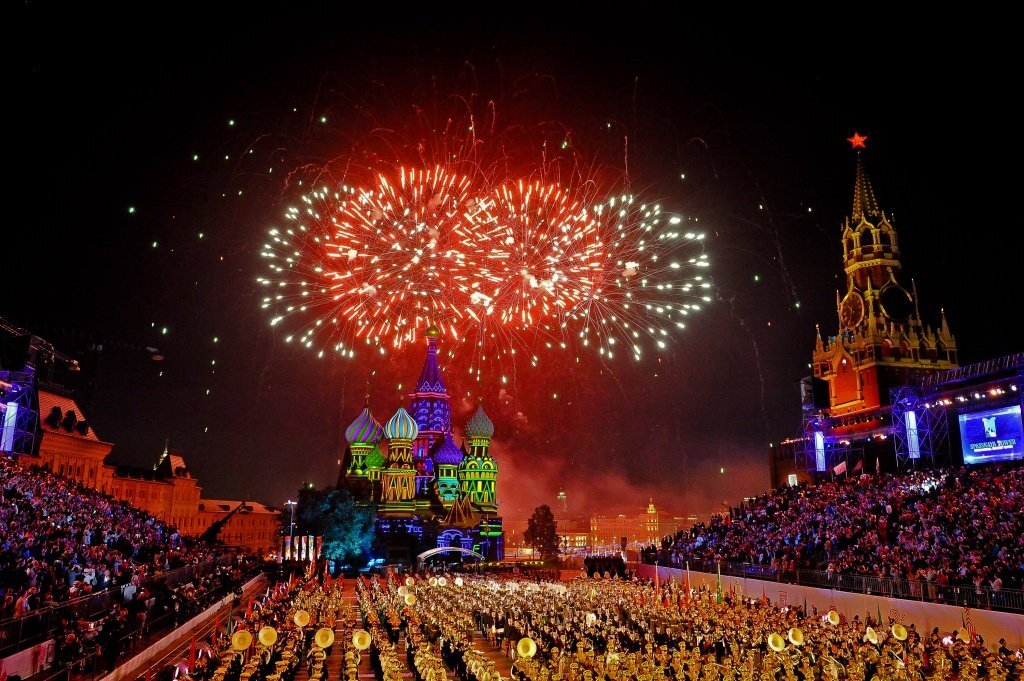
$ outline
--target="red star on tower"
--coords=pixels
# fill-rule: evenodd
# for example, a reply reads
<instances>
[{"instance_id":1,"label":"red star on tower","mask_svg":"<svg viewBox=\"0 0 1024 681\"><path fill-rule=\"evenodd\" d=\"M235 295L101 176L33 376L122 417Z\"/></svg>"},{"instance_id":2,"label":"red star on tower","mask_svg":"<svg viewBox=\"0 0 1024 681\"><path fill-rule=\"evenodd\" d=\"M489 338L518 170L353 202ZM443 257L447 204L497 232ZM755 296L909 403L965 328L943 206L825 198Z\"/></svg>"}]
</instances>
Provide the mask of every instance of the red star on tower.
<instances>
[{"instance_id":1,"label":"red star on tower","mask_svg":"<svg viewBox=\"0 0 1024 681\"><path fill-rule=\"evenodd\" d=\"M865 142L869 137L865 135L861 135L856 131L851 138L847 138L847 141L851 143L851 149L866 148Z\"/></svg>"}]
</instances>

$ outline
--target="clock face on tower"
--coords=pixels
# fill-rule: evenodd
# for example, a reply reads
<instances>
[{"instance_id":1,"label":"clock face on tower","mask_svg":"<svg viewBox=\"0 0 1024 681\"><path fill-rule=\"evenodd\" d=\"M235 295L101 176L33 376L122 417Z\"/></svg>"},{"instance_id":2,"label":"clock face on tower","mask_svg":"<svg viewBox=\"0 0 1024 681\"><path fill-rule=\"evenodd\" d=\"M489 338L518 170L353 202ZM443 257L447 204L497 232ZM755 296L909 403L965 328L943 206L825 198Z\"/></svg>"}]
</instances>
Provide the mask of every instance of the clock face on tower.
<instances>
[{"instance_id":1,"label":"clock face on tower","mask_svg":"<svg viewBox=\"0 0 1024 681\"><path fill-rule=\"evenodd\" d=\"M903 322L912 315L914 309L913 302L910 294L904 289L898 285L894 284L889 284L882 289L879 296L882 311L888 319L898 322Z\"/></svg>"},{"instance_id":2,"label":"clock face on tower","mask_svg":"<svg viewBox=\"0 0 1024 681\"><path fill-rule=\"evenodd\" d=\"M860 294L855 291L851 291L842 301L840 309L840 321L842 328L850 328L858 325L862 320L864 316L865 307L863 299Z\"/></svg>"}]
</instances>

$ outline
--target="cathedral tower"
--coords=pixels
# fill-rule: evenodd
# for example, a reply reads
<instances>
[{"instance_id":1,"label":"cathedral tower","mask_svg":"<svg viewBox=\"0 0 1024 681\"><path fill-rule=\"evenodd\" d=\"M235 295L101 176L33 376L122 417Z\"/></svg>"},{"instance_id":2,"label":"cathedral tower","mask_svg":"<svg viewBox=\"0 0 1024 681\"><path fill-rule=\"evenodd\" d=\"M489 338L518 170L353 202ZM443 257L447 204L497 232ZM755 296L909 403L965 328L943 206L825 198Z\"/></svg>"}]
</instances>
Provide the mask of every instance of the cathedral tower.
<instances>
[{"instance_id":1,"label":"cathedral tower","mask_svg":"<svg viewBox=\"0 0 1024 681\"><path fill-rule=\"evenodd\" d=\"M418 434L413 445L413 461L416 471L416 494L422 495L427 493L434 474L434 462L430 456L451 432L451 416L449 398L437 359L439 330L435 325L426 329L427 355L414 393L410 394L411 400L410 411L418 426Z\"/></svg>"},{"instance_id":2,"label":"cathedral tower","mask_svg":"<svg viewBox=\"0 0 1024 681\"><path fill-rule=\"evenodd\" d=\"M956 344L943 314L937 331L922 321L916 287L902 272L898 235L889 216L881 209L867 174L862 154L858 150L852 210L842 229L842 241L845 288L837 294L838 332L824 341L818 333L813 354L813 375L829 383L829 415L832 419L832 432L837 435L865 433L887 426L890 388L909 383L922 373L948 369L956 366ZM863 148L866 137L856 134L849 140L856 148Z\"/></svg>"},{"instance_id":3,"label":"cathedral tower","mask_svg":"<svg viewBox=\"0 0 1024 681\"><path fill-rule=\"evenodd\" d=\"M467 423L465 430L469 451L461 463L458 471L460 491L468 496L475 506L485 513L496 513L496 492L497 464L489 451L490 441L494 433L494 425L480 405L477 410Z\"/></svg>"},{"instance_id":4,"label":"cathedral tower","mask_svg":"<svg viewBox=\"0 0 1024 681\"><path fill-rule=\"evenodd\" d=\"M366 460L367 456L380 441L383 433L381 426L374 418L366 406L353 422L349 425L345 432L345 437L349 444L351 455L351 461L345 474L354 477L368 477Z\"/></svg>"},{"instance_id":5,"label":"cathedral tower","mask_svg":"<svg viewBox=\"0 0 1024 681\"><path fill-rule=\"evenodd\" d=\"M418 428L416 422L404 408L400 407L385 426L385 432L388 442L387 468L383 471L383 512L403 512L411 509L414 504L416 470L415 472L411 447L418 434Z\"/></svg>"}]
</instances>

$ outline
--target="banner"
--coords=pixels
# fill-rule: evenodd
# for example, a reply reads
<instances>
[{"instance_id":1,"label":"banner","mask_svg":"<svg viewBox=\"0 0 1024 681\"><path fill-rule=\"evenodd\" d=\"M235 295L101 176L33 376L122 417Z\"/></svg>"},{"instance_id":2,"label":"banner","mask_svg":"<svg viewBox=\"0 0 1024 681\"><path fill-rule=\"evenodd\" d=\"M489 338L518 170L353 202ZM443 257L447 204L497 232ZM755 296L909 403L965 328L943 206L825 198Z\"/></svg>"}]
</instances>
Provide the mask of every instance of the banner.
<instances>
[{"instance_id":1,"label":"banner","mask_svg":"<svg viewBox=\"0 0 1024 681\"><path fill-rule=\"evenodd\" d=\"M833 472L836 474L841 474L847 472L847 463L844 461L833 467Z\"/></svg>"},{"instance_id":2,"label":"banner","mask_svg":"<svg viewBox=\"0 0 1024 681\"><path fill-rule=\"evenodd\" d=\"M285 560L292 560L292 537L286 535L284 538L284 548L283 555Z\"/></svg>"},{"instance_id":3,"label":"banner","mask_svg":"<svg viewBox=\"0 0 1024 681\"><path fill-rule=\"evenodd\" d=\"M316 560L315 549L315 543L313 535L308 535L308 560L312 562Z\"/></svg>"},{"instance_id":4,"label":"banner","mask_svg":"<svg viewBox=\"0 0 1024 681\"><path fill-rule=\"evenodd\" d=\"M316 559L320 559L322 551L322 540L323 540L322 536L316 536Z\"/></svg>"}]
</instances>

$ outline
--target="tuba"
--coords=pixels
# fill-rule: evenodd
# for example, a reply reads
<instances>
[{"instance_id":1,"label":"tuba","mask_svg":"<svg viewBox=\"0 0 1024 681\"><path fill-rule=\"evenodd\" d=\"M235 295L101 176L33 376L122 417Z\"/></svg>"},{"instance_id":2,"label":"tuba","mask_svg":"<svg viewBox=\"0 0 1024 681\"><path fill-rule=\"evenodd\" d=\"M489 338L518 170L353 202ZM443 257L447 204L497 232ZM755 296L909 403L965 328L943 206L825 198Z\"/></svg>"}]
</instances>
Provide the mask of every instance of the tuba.
<instances>
[{"instance_id":1,"label":"tuba","mask_svg":"<svg viewBox=\"0 0 1024 681\"><path fill-rule=\"evenodd\" d=\"M892 625L891 629L891 633L894 638L899 641L905 641L908 636L908 630L901 624L897 623Z\"/></svg>"},{"instance_id":2,"label":"tuba","mask_svg":"<svg viewBox=\"0 0 1024 681\"><path fill-rule=\"evenodd\" d=\"M257 638L261 644L267 647L273 646L276 642L278 637L277 632L272 626L264 626L258 631Z\"/></svg>"},{"instance_id":3,"label":"tuba","mask_svg":"<svg viewBox=\"0 0 1024 681\"><path fill-rule=\"evenodd\" d=\"M866 630L863 640L864 642L868 642L873 645L877 645L879 640L876 632L873 628L869 626Z\"/></svg>"},{"instance_id":4,"label":"tuba","mask_svg":"<svg viewBox=\"0 0 1024 681\"><path fill-rule=\"evenodd\" d=\"M317 646L322 649L326 649L332 645L335 639L335 635L333 630L327 627L318 629L314 636L314 641Z\"/></svg>"},{"instance_id":5,"label":"tuba","mask_svg":"<svg viewBox=\"0 0 1024 681\"><path fill-rule=\"evenodd\" d=\"M249 648L252 643L253 638L251 633L246 630L239 630L234 633L231 638L231 647L237 651L243 651Z\"/></svg>"},{"instance_id":6,"label":"tuba","mask_svg":"<svg viewBox=\"0 0 1024 681\"><path fill-rule=\"evenodd\" d=\"M804 635L801 629L795 627L789 629L788 636L789 642L798 647L803 646L805 641L804 639Z\"/></svg>"}]
</instances>

